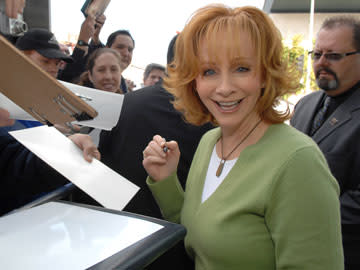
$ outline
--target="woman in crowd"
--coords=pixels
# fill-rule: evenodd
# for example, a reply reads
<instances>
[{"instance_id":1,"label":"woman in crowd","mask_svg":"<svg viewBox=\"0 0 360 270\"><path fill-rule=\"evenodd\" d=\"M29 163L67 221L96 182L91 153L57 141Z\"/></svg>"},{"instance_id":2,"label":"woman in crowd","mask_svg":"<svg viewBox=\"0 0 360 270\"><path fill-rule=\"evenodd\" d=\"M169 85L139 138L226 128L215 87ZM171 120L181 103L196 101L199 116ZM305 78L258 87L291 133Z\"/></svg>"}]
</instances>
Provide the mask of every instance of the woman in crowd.
<instances>
[{"instance_id":1,"label":"woman in crowd","mask_svg":"<svg viewBox=\"0 0 360 270\"><path fill-rule=\"evenodd\" d=\"M339 205L339 188L329 169L321 152L312 140L284 123L289 117L290 111L281 112L274 110L279 98L296 90L298 80L295 72L287 68L287 64L282 57L282 42L280 34L269 17L262 11L253 7L229 8L222 5L214 5L203 8L196 12L179 35L175 47L175 60L168 67L168 76L165 80L165 86L175 97L174 106L184 113L184 117L193 124L201 124L209 121L219 126L205 134L199 144L188 177L184 193L175 175L180 153L176 141L167 142L160 135L156 135L143 152L144 157L143 164L149 175L147 182L165 218L174 222L181 222L187 229L185 244L188 253L195 261L196 269L237 269L256 270L285 269L338 270L343 268Z\"/></svg>"},{"instance_id":2,"label":"woman in crowd","mask_svg":"<svg viewBox=\"0 0 360 270\"><path fill-rule=\"evenodd\" d=\"M122 71L121 64L121 58L120 54L116 51L110 48L101 48L94 51L89 58L86 66L86 70L80 77L80 85L91 87L101 90L122 94L124 92L120 89L121 75Z\"/></svg>"}]
</instances>

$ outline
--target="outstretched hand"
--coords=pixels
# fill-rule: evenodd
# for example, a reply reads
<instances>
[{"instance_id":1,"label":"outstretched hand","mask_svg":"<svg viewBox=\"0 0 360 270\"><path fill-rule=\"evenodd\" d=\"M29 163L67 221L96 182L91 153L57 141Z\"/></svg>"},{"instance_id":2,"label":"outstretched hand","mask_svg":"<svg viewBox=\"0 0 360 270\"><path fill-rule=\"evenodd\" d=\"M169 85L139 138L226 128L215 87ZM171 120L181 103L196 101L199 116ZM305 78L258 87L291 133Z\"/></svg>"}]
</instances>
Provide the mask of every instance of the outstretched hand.
<instances>
[{"instance_id":1,"label":"outstretched hand","mask_svg":"<svg viewBox=\"0 0 360 270\"><path fill-rule=\"evenodd\" d=\"M83 155L86 161L91 162L93 158L100 160L101 156L96 146L93 142L90 136L85 134L75 134L68 137L70 139L83 151Z\"/></svg>"},{"instance_id":2,"label":"outstretched hand","mask_svg":"<svg viewBox=\"0 0 360 270\"><path fill-rule=\"evenodd\" d=\"M160 181L166 178L175 172L177 168L179 162L180 154L179 148L177 142L173 141L166 142L165 139L158 135L155 135L143 152L143 165L149 176L155 181ZM167 151L163 150L166 146Z\"/></svg>"}]
</instances>

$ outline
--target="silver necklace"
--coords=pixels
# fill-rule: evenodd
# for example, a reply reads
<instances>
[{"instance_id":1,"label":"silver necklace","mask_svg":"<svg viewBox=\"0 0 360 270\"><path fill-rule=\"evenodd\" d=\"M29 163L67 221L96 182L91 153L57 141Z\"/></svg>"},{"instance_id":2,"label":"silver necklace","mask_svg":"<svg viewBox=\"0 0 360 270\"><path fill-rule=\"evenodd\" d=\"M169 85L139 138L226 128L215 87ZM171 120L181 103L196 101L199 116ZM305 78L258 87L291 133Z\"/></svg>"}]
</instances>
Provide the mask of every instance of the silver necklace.
<instances>
[{"instance_id":1,"label":"silver necklace","mask_svg":"<svg viewBox=\"0 0 360 270\"><path fill-rule=\"evenodd\" d=\"M220 139L221 141L221 151L222 157L220 161L220 163L218 167L216 172L216 176L219 177L221 174L223 170L224 165L230 155L245 141L256 128L260 123L261 121L260 119L256 124L244 138L233 148L229 154L224 157L223 150L223 140L222 135Z\"/></svg>"}]
</instances>

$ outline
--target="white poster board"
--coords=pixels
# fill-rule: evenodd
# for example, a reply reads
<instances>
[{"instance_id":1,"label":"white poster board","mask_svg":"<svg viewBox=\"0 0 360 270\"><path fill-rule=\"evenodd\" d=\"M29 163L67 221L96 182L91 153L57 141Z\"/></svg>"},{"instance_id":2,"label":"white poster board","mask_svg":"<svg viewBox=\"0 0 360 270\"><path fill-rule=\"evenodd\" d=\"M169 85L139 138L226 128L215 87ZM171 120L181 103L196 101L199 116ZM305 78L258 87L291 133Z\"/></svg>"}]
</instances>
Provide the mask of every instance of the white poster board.
<instances>
[{"instance_id":1,"label":"white poster board","mask_svg":"<svg viewBox=\"0 0 360 270\"><path fill-rule=\"evenodd\" d=\"M49 270L76 270L85 269L98 263L163 228L161 225L140 219L135 218L57 202L50 202L39 206L0 218L0 269L15 270Z\"/></svg>"}]
</instances>

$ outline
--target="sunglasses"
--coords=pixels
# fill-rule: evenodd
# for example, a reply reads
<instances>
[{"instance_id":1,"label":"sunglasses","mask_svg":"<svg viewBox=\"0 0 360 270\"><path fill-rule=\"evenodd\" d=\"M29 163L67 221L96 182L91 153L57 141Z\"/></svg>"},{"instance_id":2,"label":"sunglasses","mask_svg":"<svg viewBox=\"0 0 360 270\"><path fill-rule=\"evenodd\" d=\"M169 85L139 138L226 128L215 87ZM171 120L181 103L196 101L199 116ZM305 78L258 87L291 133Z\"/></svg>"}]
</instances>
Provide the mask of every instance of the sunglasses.
<instances>
[{"instance_id":1,"label":"sunglasses","mask_svg":"<svg viewBox=\"0 0 360 270\"><path fill-rule=\"evenodd\" d=\"M358 54L360 53L360 51L356 51L345 53L324 53L312 51L308 52L308 53L313 61L316 61L320 59L322 55L329 61L338 61L342 59L347 56L351 55Z\"/></svg>"}]
</instances>

